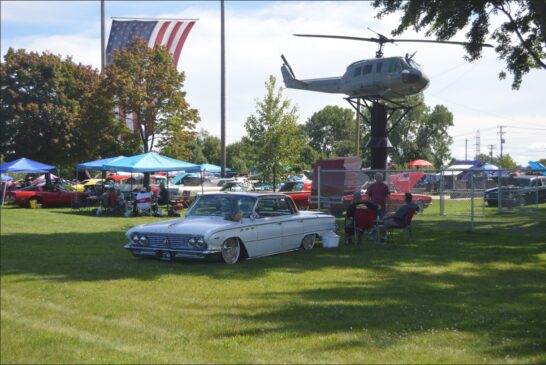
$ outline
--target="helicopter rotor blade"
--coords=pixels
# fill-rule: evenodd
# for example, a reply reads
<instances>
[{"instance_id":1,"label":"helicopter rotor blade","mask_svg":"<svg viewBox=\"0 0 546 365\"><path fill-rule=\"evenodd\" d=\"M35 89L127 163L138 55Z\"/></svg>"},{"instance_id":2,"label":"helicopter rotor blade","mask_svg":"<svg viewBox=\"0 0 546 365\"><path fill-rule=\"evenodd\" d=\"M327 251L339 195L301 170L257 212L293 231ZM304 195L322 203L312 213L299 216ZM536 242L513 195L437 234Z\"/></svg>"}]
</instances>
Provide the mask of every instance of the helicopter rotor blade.
<instances>
[{"instance_id":1,"label":"helicopter rotor blade","mask_svg":"<svg viewBox=\"0 0 546 365\"><path fill-rule=\"evenodd\" d=\"M467 45L471 43L467 42L448 41L438 40L412 39L388 38L376 32L380 38L372 38L356 37L348 36L326 35L304 34L293 34L294 36L305 37L327 38L352 40L365 41L377 43L382 44L386 43L405 42L435 43L447 44L462 45ZM482 47L493 47L495 46L485 43L481 43Z\"/></svg>"},{"instance_id":2,"label":"helicopter rotor blade","mask_svg":"<svg viewBox=\"0 0 546 365\"><path fill-rule=\"evenodd\" d=\"M436 40L428 40L408 39L390 39L390 41L397 42L410 42L431 43L451 44L458 45L468 45L472 43L467 42L448 41ZM481 43L479 44L483 47L489 47L493 48L494 46L490 44L486 43Z\"/></svg>"},{"instance_id":3,"label":"helicopter rotor blade","mask_svg":"<svg viewBox=\"0 0 546 365\"><path fill-rule=\"evenodd\" d=\"M347 36L325 35L302 34L293 34L294 36L305 37L326 38L343 39L352 40L367 41L371 42L380 43L392 42L394 41L386 38L384 39L373 38L355 37Z\"/></svg>"}]
</instances>

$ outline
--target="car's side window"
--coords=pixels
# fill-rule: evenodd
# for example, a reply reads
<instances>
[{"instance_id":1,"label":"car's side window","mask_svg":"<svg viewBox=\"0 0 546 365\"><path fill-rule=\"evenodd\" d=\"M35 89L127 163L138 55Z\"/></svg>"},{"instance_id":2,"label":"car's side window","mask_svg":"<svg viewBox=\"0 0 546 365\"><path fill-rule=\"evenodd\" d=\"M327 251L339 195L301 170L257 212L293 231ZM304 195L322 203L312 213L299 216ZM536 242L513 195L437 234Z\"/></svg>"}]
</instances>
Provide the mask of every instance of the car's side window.
<instances>
[{"instance_id":1,"label":"car's side window","mask_svg":"<svg viewBox=\"0 0 546 365\"><path fill-rule=\"evenodd\" d=\"M294 213L292 206L288 203L288 198L282 197L264 197L259 200L256 208L256 212L259 217L270 217L290 215Z\"/></svg>"}]
</instances>

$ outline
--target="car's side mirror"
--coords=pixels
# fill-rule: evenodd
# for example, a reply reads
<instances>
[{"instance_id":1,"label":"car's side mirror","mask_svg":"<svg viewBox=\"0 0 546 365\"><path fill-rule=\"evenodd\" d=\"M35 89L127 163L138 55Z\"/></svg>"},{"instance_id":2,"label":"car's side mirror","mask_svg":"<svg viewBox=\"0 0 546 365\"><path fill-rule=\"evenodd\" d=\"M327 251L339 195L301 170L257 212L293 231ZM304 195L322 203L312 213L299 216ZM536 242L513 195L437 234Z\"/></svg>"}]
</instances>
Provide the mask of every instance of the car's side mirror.
<instances>
[{"instance_id":1,"label":"car's side mirror","mask_svg":"<svg viewBox=\"0 0 546 365\"><path fill-rule=\"evenodd\" d=\"M253 221L259 217L259 216L256 212L252 212L250 215L250 219Z\"/></svg>"}]
</instances>

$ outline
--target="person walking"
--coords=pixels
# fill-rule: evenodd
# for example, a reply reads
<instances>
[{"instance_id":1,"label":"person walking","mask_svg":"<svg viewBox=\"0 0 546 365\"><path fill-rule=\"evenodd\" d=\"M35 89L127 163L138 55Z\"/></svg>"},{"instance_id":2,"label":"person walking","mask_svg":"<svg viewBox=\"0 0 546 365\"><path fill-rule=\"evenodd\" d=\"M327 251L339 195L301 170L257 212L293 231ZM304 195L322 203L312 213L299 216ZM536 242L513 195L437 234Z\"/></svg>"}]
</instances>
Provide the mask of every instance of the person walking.
<instances>
[{"instance_id":1,"label":"person walking","mask_svg":"<svg viewBox=\"0 0 546 365\"><path fill-rule=\"evenodd\" d=\"M375 182L367 188L366 194L371 202L375 203L378 207L378 215L381 220L386 213L386 209L389 197L390 197L390 191L387 185L383 181L383 173L377 172L374 176Z\"/></svg>"}]
</instances>

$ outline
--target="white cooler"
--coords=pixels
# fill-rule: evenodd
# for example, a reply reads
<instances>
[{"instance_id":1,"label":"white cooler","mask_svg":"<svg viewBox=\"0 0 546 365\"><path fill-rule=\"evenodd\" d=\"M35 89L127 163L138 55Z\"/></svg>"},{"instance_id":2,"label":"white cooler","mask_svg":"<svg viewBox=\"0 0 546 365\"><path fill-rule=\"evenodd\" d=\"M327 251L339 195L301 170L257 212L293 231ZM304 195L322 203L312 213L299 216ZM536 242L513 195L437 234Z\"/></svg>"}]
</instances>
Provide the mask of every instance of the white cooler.
<instances>
[{"instance_id":1,"label":"white cooler","mask_svg":"<svg viewBox=\"0 0 546 365\"><path fill-rule=\"evenodd\" d=\"M331 232L327 234L322 236L322 242L323 248L334 248L338 247L339 243L340 236L335 233L335 232Z\"/></svg>"}]
</instances>

